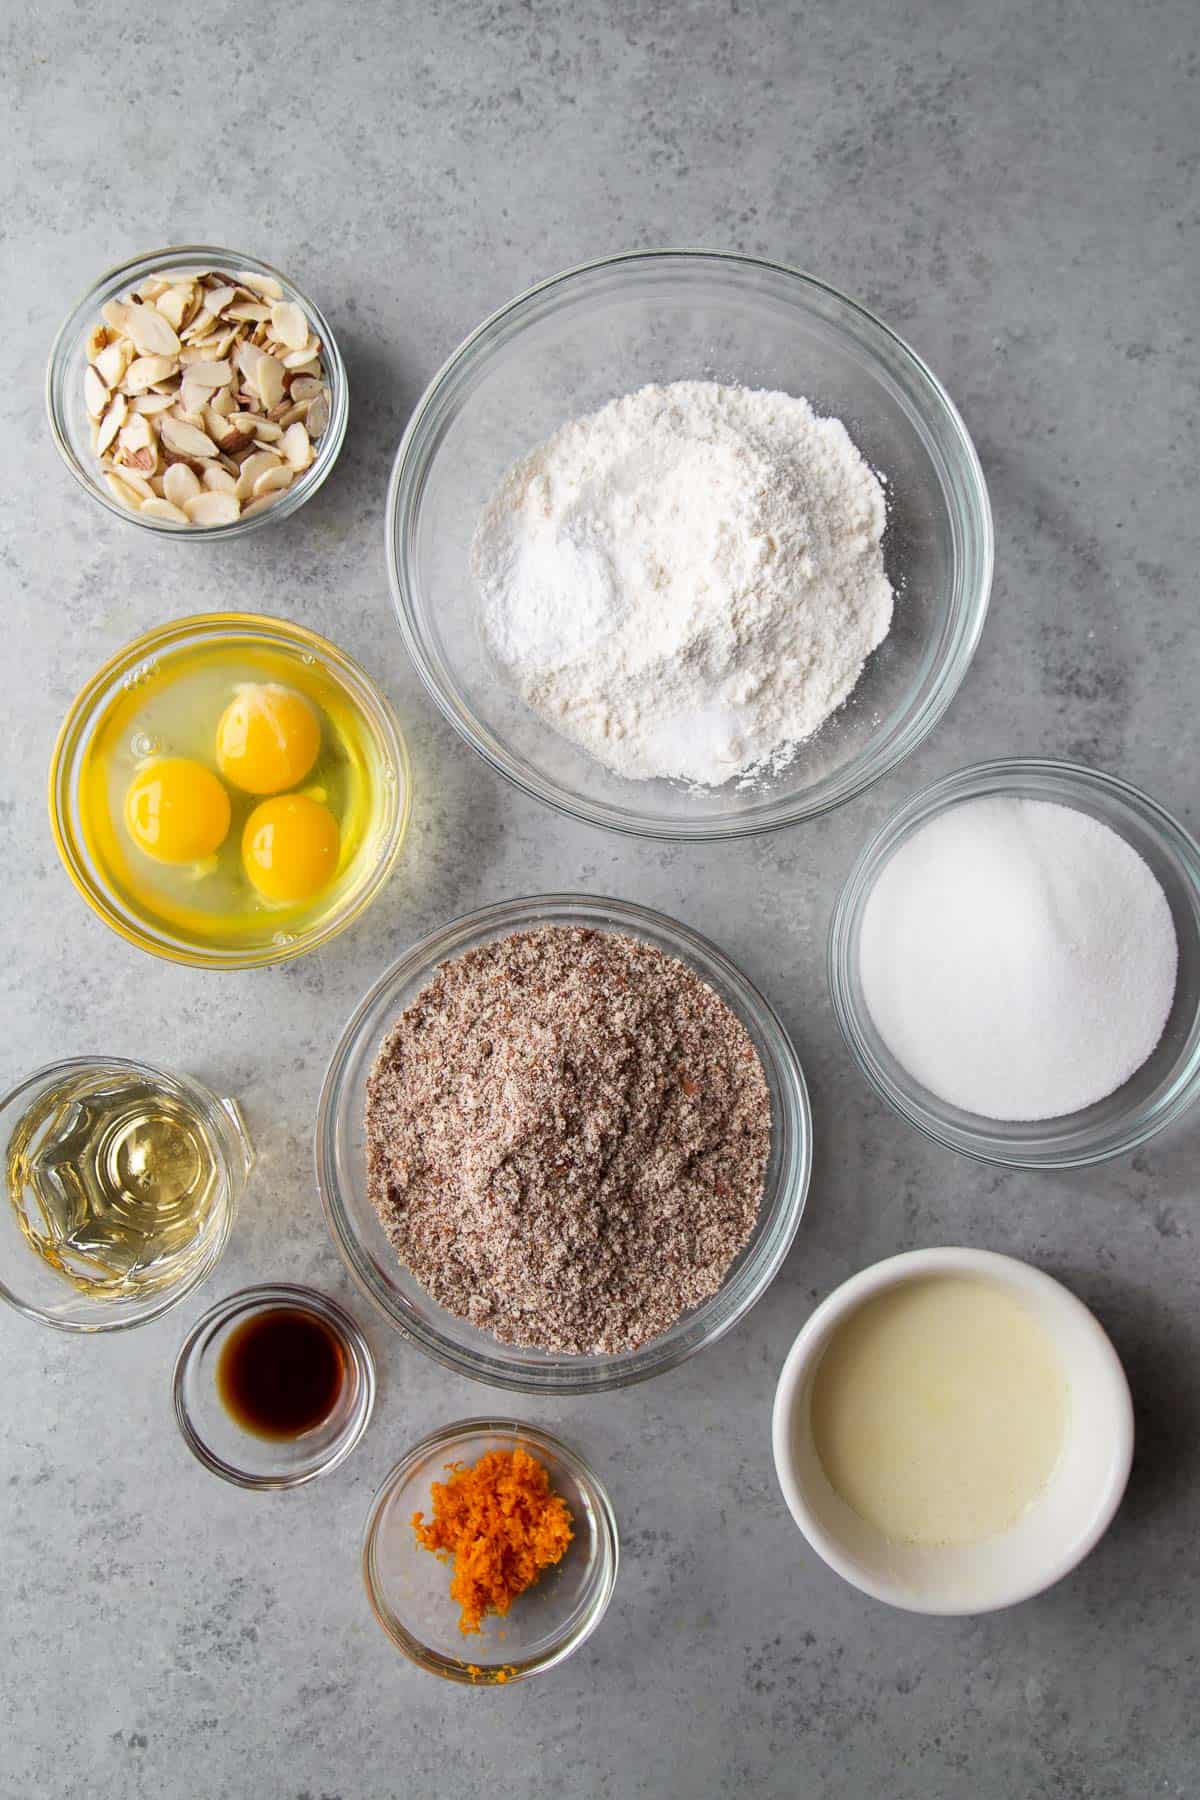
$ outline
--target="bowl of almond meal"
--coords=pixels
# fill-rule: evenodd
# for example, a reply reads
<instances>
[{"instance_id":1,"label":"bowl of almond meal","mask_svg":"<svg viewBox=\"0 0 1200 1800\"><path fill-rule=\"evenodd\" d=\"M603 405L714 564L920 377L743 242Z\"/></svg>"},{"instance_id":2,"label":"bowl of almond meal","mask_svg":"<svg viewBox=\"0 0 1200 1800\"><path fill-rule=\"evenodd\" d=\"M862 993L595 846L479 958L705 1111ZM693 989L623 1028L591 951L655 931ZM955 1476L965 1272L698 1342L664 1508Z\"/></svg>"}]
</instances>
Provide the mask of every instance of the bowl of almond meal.
<instances>
[{"instance_id":1,"label":"bowl of almond meal","mask_svg":"<svg viewBox=\"0 0 1200 1800\"><path fill-rule=\"evenodd\" d=\"M499 903L455 921L413 947L371 988L345 1029L326 1076L317 1122L316 1170L330 1232L358 1285L398 1329L446 1367L513 1391L591 1392L628 1385L677 1365L728 1332L764 1292L788 1253L803 1210L811 1162L811 1122L803 1073L787 1033L767 1001L719 949L686 926L634 903L576 895L549 895Z\"/></svg>"}]
</instances>

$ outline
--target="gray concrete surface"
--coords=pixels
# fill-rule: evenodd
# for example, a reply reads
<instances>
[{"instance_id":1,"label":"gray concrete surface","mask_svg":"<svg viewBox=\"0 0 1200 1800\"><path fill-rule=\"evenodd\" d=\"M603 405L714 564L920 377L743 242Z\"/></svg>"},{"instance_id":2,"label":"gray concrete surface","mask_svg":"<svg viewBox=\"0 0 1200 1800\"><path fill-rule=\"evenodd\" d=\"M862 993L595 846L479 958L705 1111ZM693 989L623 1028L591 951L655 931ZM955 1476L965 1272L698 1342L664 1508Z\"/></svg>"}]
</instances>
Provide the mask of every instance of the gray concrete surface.
<instances>
[{"instance_id":1,"label":"gray concrete surface","mask_svg":"<svg viewBox=\"0 0 1200 1800\"><path fill-rule=\"evenodd\" d=\"M229 1257L207 1288L158 1324L110 1341L67 1341L9 1314L0 1319L0 1795L365 1800L383 1796L761 1796L1108 1800L1198 1792L1196 1570L1200 1499L1200 1291L1194 1118L1132 1159L1076 1176L999 1175L929 1146L873 1099L839 1043L822 961L832 900L863 836L904 795L970 759L1020 750L1074 755L1128 776L1197 828L1195 781L1197 15L1189 0L1015 5L1003 0L813 6L446 0L433 5L77 6L54 1L0 21L0 381L5 658L0 1080L69 1051L149 1052L241 1095L262 1155ZM725 246L801 264L869 301L927 357L961 405L991 481L999 548L991 620L963 693L933 739L889 780L827 821L730 848L668 849L572 827L493 780L432 713L407 663L389 613L380 523L388 462L410 408L435 367L478 318L538 276L608 250L667 242ZM808 1213L786 1271L732 1339L670 1378L593 1402L529 1400L520 1411L576 1439L608 1477L623 1527L624 1569L608 1620L583 1654L543 1681L489 1694L449 1689L400 1662L371 1620L356 1571L359 1530L373 1489L404 1445L439 1422L488 1408L489 1393L434 1369L355 1301L323 1227L311 1173L309 1130L327 1052L359 993L398 949L449 915L503 895L564 885L636 897L685 918L723 943L776 1000L812 1081L819 1145ZM787 1346L817 1298L863 1263L906 1247L961 1241L1019 1253L1067 1279L1110 1327L1135 1385L1140 1438L1130 1495L1110 1536L1073 1579L1015 1612L963 1622L920 1621L862 1599L808 1554L777 1496L767 1440L772 1385ZM134 956L85 911L56 862L42 790L53 731L78 684L139 627L236 597L328 632L385 682L409 729L420 788L415 826L397 875L368 918L325 953L277 971L212 977ZM336 478L292 524L221 551L148 540L84 501L59 464L42 419L42 363L59 316L99 269L142 247L192 237L248 247L294 271L334 320L349 358L355 408ZM336 1476L294 1496L255 1498L212 1481L187 1455L169 1415L168 1372L186 1326L218 1293L269 1275L312 1281L354 1305L377 1348L384 1386L370 1437Z\"/></svg>"}]
</instances>

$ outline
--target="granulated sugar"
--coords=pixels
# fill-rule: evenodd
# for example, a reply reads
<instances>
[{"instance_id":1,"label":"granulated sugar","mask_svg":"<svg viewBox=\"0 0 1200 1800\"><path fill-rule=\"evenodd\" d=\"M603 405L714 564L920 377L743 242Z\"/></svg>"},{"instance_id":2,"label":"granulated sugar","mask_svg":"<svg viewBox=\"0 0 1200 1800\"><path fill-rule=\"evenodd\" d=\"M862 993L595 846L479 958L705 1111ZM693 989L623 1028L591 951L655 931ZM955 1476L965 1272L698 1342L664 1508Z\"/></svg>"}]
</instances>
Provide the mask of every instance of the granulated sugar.
<instances>
[{"instance_id":1,"label":"granulated sugar","mask_svg":"<svg viewBox=\"0 0 1200 1800\"><path fill-rule=\"evenodd\" d=\"M1171 912L1159 883L1140 855L1115 831L1079 810L1057 804L996 796L963 802L927 823L897 849L880 873L863 913L859 966L866 1004L883 1041L908 1073L945 1102L998 1121L1032 1121L1058 1117L1089 1106L1119 1088L1155 1050L1170 1012L1176 980L1177 944Z\"/></svg>"},{"instance_id":2,"label":"granulated sugar","mask_svg":"<svg viewBox=\"0 0 1200 1800\"><path fill-rule=\"evenodd\" d=\"M439 1304L509 1343L574 1354L634 1350L717 1290L757 1218L770 1139L770 1097L760 1060L742 1023L712 988L681 962L631 937L587 929L547 926L501 939L445 964L387 1037L367 1086L368 1194L400 1259Z\"/></svg>"}]
</instances>

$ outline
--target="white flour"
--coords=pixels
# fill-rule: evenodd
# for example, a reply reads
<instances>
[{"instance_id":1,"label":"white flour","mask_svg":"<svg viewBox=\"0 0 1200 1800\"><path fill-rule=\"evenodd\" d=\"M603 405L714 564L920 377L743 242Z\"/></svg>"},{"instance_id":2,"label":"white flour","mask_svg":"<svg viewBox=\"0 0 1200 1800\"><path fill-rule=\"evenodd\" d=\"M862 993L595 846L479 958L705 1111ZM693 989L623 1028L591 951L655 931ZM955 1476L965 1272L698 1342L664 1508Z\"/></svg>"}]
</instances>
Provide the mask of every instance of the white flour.
<instances>
[{"instance_id":1,"label":"white flour","mask_svg":"<svg viewBox=\"0 0 1200 1800\"><path fill-rule=\"evenodd\" d=\"M480 517L471 553L488 643L527 705L613 770L633 778L675 777L711 786L779 771L855 687L865 660L888 632L894 599L879 549L886 519L883 489L839 420L818 418L802 398L691 381L641 389L565 426L512 467Z\"/></svg>"}]
</instances>

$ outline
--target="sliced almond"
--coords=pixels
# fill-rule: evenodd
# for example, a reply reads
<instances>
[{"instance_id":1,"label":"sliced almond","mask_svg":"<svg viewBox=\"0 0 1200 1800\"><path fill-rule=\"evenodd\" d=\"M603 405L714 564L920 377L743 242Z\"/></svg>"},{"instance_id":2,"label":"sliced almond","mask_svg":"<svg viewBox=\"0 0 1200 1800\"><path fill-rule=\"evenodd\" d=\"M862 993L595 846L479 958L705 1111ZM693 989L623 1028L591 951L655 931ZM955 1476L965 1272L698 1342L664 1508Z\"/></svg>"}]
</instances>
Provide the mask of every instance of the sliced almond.
<instances>
[{"instance_id":1,"label":"sliced almond","mask_svg":"<svg viewBox=\"0 0 1200 1800\"><path fill-rule=\"evenodd\" d=\"M253 485L253 496L257 498L267 493L285 489L291 485L295 472L288 463L280 463L273 469L267 470L257 478Z\"/></svg>"},{"instance_id":2,"label":"sliced almond","mask_svg":"<svg viewBox=\"0 0 1200 1800\"><path fill-rule=\"evenodd\" d=\"M279 301L271 309L270 322L275 338L292 350L299 350L307 344L309 337L308 322L302 310L293 302Z\"/></svg>"},{"instance_id":3,"label":"sliced almond","mask_svg":"<svg viewBox=\"0 0 1200 1800\"><path fill-rule=\"evenodd\" d=\"M210 410L224 417L228 418L237 408L237 403L231 386L227 386L214 393L208 405Z\"/></svg>"},{"instance_id":4,"label":"sliced almond","mask_svg":"<svg viewBox=\"0 0 1200 1800\"><path fill-rule=\"evenodd\" d=\"M272 491L253 499L242 507L241 517L246 518L262 512L275 503L279 496L277 492Z\"/></svg>"},{"instance_id":5,"label":"sliced almond","mask_svg":"<svg viewBox=\"0 0 1200 1800\"><path fill-rule=\"evenodd\" d=\"M172 523L186 525L190 523L188 514L165 498L152 497L141 502L140 512L145 516Z\"/></svg>"},{"instance_id":6,"label":"sliced almond","mask_svg":"<svg viewBox=\"0 0 1200 1800\"><path fill-rule=\"evenodd\" d=\"M218 315L224 313L227 308L235 302L237 293L236 286L231 285L207 289L205 307L209 312Z\"/></svg>"},{"instance_id":7,"label":"sliced almond","mask_svg":"<svg viewBox=\"0 0 1200 1800\"><path fill-rule=\"evenodd\" d=\"M232 458L254 445L256 440L252 434L226 422L226 428L222 434L213 433L223 457Z\"/></svg>"},{"instance_id":8,"label":"sliced almond","mask_svg":"<svg viewBox=\"0 0 1200 1800\"><path fill-rule=\"evenodd\" d=\"M185 379L180 391L180 403L183 410L199 427L203 428L203 418L209 399L211 390L204 386L192 383L189 379Z\"/></svg>"},{"instance_id":9,"label":"sliced almond","mask_svg":"<svg viewBox=\"0 0 1200 1800\"><path fill-rule=\"evenodd\" d=\"M211 465L204 470L203 485L207 490L236 494L237 479L223 467Z\"/></svg>"},{"instance_id":10,"label":"sliced almond","mask_svg":"<svg viewBox=\"0 0 1200 1800\"><path fill-rule=\"evenodd\" d=\"M210 390L225 387L230 380L233 372L230 364L226 361L203 361L191 363L187 368L185 380L190 383Z\"/></svg>"},{"instance_id":11,"label":"sliced almond","mask_svg":"<svg viewBox=\"0 0 1200 1800\"><path fill-rule=\"evenodd\" d=\"M108 344L110 337L109 329L105 324L101 323L94 326L88 337L86 347L86 355L89 362L94 362L98 355Z\"/></svg>"},{"instance_id":12,"label":"sliced almond","mask_svg":"<svg viewBox=\"0 0 1200 1800\"><path fill-rule=\"evenodd\" d=\"M126 308L125 330L141 355L177 356L181 348L180 339L166 318L154 306L145 305Z\"/></svg>"},{"instance_id":13,"label":"sliced almond","mask_svg":"<svg viewBox=\"0 0 1200 1800\"><path fill-rule=\"evenodd\" d=\"M161 415L161 430L164 443L172 450L182 455L206 458L217 455L217 446L205 432L176 418L171 412Z\"/></svg>"},{"instance_id":14,"label":"sliced almond","mask_svg":"<svg viewBox=\"0 0 1200 1800\"><path fill-rule=\"evenodd\" d=\"M127 411L127 419L120 431L118 440L122 448L131 450L146 447L154 441L154 436L150 422L143 414Z\"/></svg>"},{"instance_id":15,"label":"sliced almond","mask_svg":"<svg viewBox=\"0 0 1200 1800\"><path fill-rule=\"evenodd\" d=\"M195 344L214 334L219 322L217 317L206 309L202 308L184 329L181 335L186 343Z\"/></svg>"},{"instance_id":16,"label":"sliced almond","mask_svg":"<svg viewBox=\"0 0 1200 1800\"><path fill-rule=\"evenodd\" d=\"M89 364L85 372L84 381L85 402L89 415L93 418L101 418L108 404L109 398L109 390L95 368Z\"/></svg>"},{"instance_id":17,"label":"sliced almond","mask_svg":"<svg viewBox=\"0 0 1200 1800\"><path fill-rule=\"evenodd\" d=\"M312 459L312 447L304 424L297 422L288 426L280 442L280 448L288 464L297 472L307 468Z\"/></svg>"},{"instance_id":18,"label":"sliced almond","mask_svg":"<svg viewBox=\"0 0 1200 1800\"><path fill-rule=\"evenodd\" d=\"M289 391L293 401L302 401L314 399L323 392L323 384L320 379L307 375L294 376L290 383Z\"/></svg>"},{"instance_id":19,"label":"sliced almond","mask_svg":"<svg viewBox=\"0 0 1200 1800\"><path fill-rule=\"evenodd\" d=\"M284 373L282 365L276 358L264 352L259 358L253 370L251 377L264 405L268 410L277 404L284 396Z\"/></svg>"},{"instance_id":20,"label":"sliced almond","mask_svg":"<svg viewBox=\"0 0 1200 1800\"><path fill-rule=\"evenodd\" d=\"M328 392L324 391L310 403L306 421L306 426L311 439L315 439L321 436L329 426L330 410Z\"/></svg>"},{"instance_id":21,"label":"sliced almond","mask_svg":"<svg viewBox=\"0 0 1200 1800\"><path fill-rule=\"evenodd\" d=\"M140 298L152 302L165 292L170 284L166 278L152 275L144 278L136 291Z\"/></svg>"},{"instance_id":22,"label":"sliced almond","mask_svg":"<svg viewBox=\"0 0 1200 1800\"><path fill-rule=\"evenodd\" d=\"M130 394L139 393L167 380L177 372L178 364L174 357L163 355L139 356L129 363L121 383L124 391Z\"/></svg>"},{"instance_id":23,"label":"sliced almond","mask_svg":"<svg viewBox=\"0 0 1200 1800\"><path fill-rule=\"evenodd\" d=\"M291 350L283 359L285 369L316 374L319 368L318 347Z\"/></svg>"},{"instance_id":24,"label":"sliced almond","mask_svg":"<svg viewBox=\"0 0 1200 1800\"><path fill-rule=\"evenodd\" d=\"M166 470L163 477L163 489L165 497L178 508L182 508L185 502L201 492L201 483L190 467L184 463L173 463Z\"/></svg>"},{"instance_id":25,"label":"sliced almond","mask_svg":"<svg viewBox=\"0 0 1200 1800\"><path fill-rule=\"evenodd\" d=\"M128 335L126 320L128 312L132 309L116 299L106 302L101 309L101 316L105 323L113 330L123 335Z\"/></svg>"},{"instance_id":26,"label":"sliced almond","mask_svg":"<svg viewBox=\"0 0 1200 1800\"><path fill-rule=\"evenodd\" d=\"M125 420L129 408L125 395L118 393L112 399L100 423L96 447L97 453L102 455L115 438Z\"/></svg>"},{"instance_id":27,"label":"sliced almond","mask_svg":"<svg viewBox=\"0 0 1200 1800\"><path fill-rule=\"evenodd\" d=\"M255 493L255 484L260 477L284 466L271 451L258 451L248 456L241 465L237 486L238 497L244 500L249 498Z\"/></svg>"},{"instance_id":28,"label":"sliced almond","mask_svg":"<svg viewBox=\"0 0 1200 1800\"><path fill-rule=\"evenodd\" d=\"M97 372L110 389L119 385L131 361L132 347L127 341L118 340L105 347L96 358L95 365Z\"/></svg>"},{"instance_id":29,"label":"sliced almond","mask_svg":"<svg viewBox=\"0 0 1200 1800\"><path fill-rule=\"evenodd\" d=\"M285 433L290 426L298 421L302 421L307 413L309 404L305 401L290 404L279 416L278 422Z\"/></svg>"},{"instance_id":30,"label":"sliced almond","mask_svg":"<svg viewBox=\"0 0 1200 1800\"><path fill-rule=\"evenodd\" d=\"M174 395L169 393L150 392L132 397L129 402L130 410L152 416L168 409L173 405Z\"/></svg>"},{"instance_id":31,"label":"sliced almond","mask_svg":"<svg viewBox=\"0 0 1200 1800\"><path fill-rule=\"evenodd\" d=\"M249 323L260 323L270 319L270 308L263 303L243 300L226 307L222 313L222 318L231 321Z\"/></svg>"},{"instance_id":32,"label":"sliced almond","mask_svg":"<svg viewBox=\"0 0 1200 1800\"><path fill-rule=\"evenodd\" d=\"M252 380L255 368L262 354L258 348L248 342L244 341L237 346L234 360L239 371L245 380Z\"/></svg>"},{"instance_id":33,"label":"sliced almond","mask_svg":"<svg viewBox=\"0 0 1200 1800\"><path fill-rule=\"evenodd\" d=\"M239 501L235 494L216 491L205 491L186 502L185 510L192 525L211 526L231 523L238 518L241 510Z\"/></svg>"},{"instance_id":34,"label":"sliced almond","mask_svg":"<svg viewBox=\"0 0 1200 1800\"><path fill-rule=\"evenodd\" d=\"M112 470L143 499L153 498L153 492L149 478L153 471L149 463L151 451L144 449L127 454L122 451L122 461Z\"/></svg>"},{"instance_id":35,"label":"sliced almond","mask_svg":"<svg viewBox=\"0 0 1200 1800\"><path fill-rule=\"evenodd\" d=\"M111 472L105 472L105 481L116 499L124 506L132 511L139 511L142 503L142 498L133 487Z\"/></svg>"},{"instance_id":36,"label":"sliced almond","mask_svg":"<svg viewBox=\"0 0 1200 1800\"><path fill-rule=\"evenodd\" d=\"M187 286L178 285L169 287L155 298L155 306L177 333L181 329L185 315L191 304L193 293L192 287L189 283Z\"/></svg>"},{"instance_id":37,"label":"sliced almond","mask_svg":"<svg viewBox=\"0 0 1200 1800\"><path fill-rule=\"evenodd\" d=\"M273 300L281 300L283 293L282 285L273 277L255 274L249 271L237 271L236 280L242 285Z\"/></svg>"}]
</instances>

